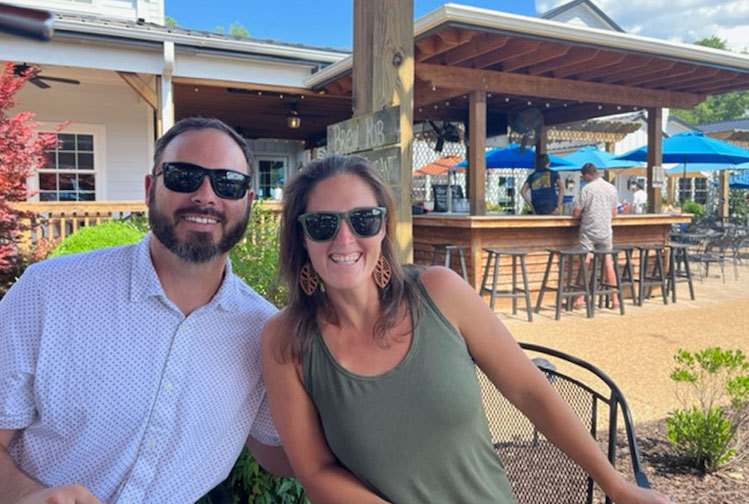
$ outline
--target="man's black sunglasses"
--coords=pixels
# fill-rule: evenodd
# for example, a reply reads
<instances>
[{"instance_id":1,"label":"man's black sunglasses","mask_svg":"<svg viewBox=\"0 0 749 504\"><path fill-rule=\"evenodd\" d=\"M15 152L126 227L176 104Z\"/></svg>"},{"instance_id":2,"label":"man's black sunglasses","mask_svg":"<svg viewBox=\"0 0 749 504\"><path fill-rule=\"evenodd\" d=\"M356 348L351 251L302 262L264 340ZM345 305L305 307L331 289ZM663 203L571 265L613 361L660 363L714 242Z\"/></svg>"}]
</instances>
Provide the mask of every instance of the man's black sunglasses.
<instances>
[{"instance_id":1,"label":"man's black sunglasses","mask_svg":"<svg viewBox=\"0 0 749 504\"><path fill-rule=\"evenodd\" d=\"M357 207L344 212L322 211L311 212L300 215L298 219L306 235L310 240L320 242L332 240L339 231L342 218L347 221L352 232L358 237L365 238L375 236L381 229L387 209L383 207Z\"/></svg>"},{"instance_id":2,"label":"man's black sunglasses","mask_svg":"<svg viewBox=\"0 0 749 504\"><path fill-rule=\"evenodd\" d=\"M208 169L188 162L162 162L161 171L154 173L154 177L164 174L164 186L171 191L186 193L194 192L200 187L205 177L209 177L211 186L216 195L224 199L240 199L244 197L251 181L251 176L237 171L226 169Z\"/></svg>"}]
</instances>

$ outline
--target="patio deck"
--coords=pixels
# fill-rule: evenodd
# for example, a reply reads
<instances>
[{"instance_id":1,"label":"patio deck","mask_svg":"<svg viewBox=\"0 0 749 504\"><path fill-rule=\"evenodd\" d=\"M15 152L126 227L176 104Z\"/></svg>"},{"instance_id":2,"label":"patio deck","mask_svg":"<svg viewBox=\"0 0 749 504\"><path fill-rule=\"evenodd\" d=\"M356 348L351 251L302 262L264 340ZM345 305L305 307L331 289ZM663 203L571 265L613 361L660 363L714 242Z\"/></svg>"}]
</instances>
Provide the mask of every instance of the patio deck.
<instances>
[{"instance_id":1,"label":"patio deck","mask_svg":"<svg viewBox=\"0 0 749 504\"><path fill-rule=\"evenodd\" d=\"M749 355L749 266L746 261L739 268L739 279L734 281L732 271L728 270L725 283L716 275L718 268L712 268L710 277L694 283L696 300L690 301L686 284L677 284L678 303L663 305L658 297L645 302L642 307L634 307L628 302L626 316L621 316L616 310L598 310L594 319L586 319L584 311L565 312L560 321L555 321L553 307L545 308L535 315L533 323L528 323L523 310L512 316L511 309L502 307L495 311L517 340L551 347L584 359L603 370L617 383L629 403L635 423L664 418L673 409L679 406L669 375L674 366L673 356L680 347L694 352L712 346L719 346L725 349L739 349Z\"/></svg>"}]
</instances>

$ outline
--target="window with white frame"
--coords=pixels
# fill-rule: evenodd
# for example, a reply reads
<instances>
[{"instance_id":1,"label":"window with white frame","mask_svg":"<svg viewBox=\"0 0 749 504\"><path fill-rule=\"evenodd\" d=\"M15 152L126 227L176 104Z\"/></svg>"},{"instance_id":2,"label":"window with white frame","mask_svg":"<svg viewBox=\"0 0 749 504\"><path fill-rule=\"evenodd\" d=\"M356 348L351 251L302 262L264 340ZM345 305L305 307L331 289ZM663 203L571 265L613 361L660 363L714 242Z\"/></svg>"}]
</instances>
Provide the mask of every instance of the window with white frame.
<instances>
[{"instance_id":1,"label":"window with white frame","mask_svg":"<svg viewBox=\"0 0 749 504\"><path fill-rule=\"evenodd\" d=\"M708 196L708 179L704 177L699 177L694 179L694 201L702 205L707 204Z\"/></svg>"},{"instance_id":2,"label":"window with white frame","mask_svg":"<svg viewBox=\"0 0 749 504\"><path fill-rule=\"evenodd\" d=\"M684 201L691 198L691 180L693 179L680 177L678 180L678 201Z\"/></svg>"},{"instance_id":3,"label":"window with white frame","mask_svg":"<svg viewBox=\"0 0 749 504\"><path fill-rule=\"evenodd\" d=\"M257 198L273 198L277 187L282 189L284 182L287 162L285 158L258 158L257 183Z\"/></svg>"},{"instance_id":4,"label":"window with white frame","mask_svg":"<svg viewBox=\"0 0 749 504\"><path fill-rule=\"evenodd\" d=\"M90 133L57 133L59 143L52 149L46 152L48 160L46 166L38 172L39 201L94 201L96 197L96 177L94 149L94 135Z\"/></svg>"}]
</instances>

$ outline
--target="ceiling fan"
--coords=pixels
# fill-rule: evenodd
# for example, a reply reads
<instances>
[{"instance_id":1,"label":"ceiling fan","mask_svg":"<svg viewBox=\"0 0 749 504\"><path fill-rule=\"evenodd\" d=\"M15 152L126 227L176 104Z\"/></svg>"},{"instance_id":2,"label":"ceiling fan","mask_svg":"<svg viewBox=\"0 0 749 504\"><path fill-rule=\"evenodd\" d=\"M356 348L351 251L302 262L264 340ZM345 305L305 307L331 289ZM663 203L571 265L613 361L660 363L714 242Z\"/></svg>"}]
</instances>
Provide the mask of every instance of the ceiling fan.
<instances>
[{"instance_id":1,"label":"ceiling fan","mask_svg":"<svg viewBox=\"0 0 749 504\"><path fill-rule=\"evenodd\" d=\"M436 136L436 141L434 149L437 152L442 152L443 148L445 142L460 142L461 138L460 131L456 126L449 122L443 122L441 129L434 121L430 120L428 121Z\"/></svg>"},{"instance_id":2,"label":"ceiling fan","mask_svg":"<svg viewBox=\"0 0 749 504\"><path fill-rule=\"evenodd\" d=\"M60 82L68 84L79 85L80 81L72 79L42 75L39 67L30 65L23 63L25 64L18 64L14 65L14 74L19 76L24 75L30 75L28 81L42 89L46 89L51 86L44 81Z\"/></svg>"},{"instance_id":3,"label":"ceiling fan","mask_svg":"<svg viewBox=\"0 0 749 504\"><path fill-rule=\"evenodd\" d=\"M543 114L539 109L530 107L523 110L514 117L512 124L514 131L522 135L520 146L520 152L524 152L529 140L529 136L533 134L534 143L540 139L544 122Z\"/></svg>"}]
</instances>

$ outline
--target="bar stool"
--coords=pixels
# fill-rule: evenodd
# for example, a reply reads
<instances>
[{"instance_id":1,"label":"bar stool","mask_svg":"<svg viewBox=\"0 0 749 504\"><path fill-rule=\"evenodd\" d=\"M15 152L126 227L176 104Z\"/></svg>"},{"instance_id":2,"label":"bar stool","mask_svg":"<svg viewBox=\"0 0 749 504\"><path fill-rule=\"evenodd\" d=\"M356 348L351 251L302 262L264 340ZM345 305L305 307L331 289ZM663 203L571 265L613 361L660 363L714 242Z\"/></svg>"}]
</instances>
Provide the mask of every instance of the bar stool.
<instances>
[{"instance_id":1,"label":"bar stool","mask_svg":"<svg viewBox=\"0 0 749 504\"><path fill-rule=\"evenodd\" d=\"M592 312L590 290L590 284L588 280L587 267L585 262L587 254L591 251L584 249L547 249L549 256L547 264L535 309L536 313L540 312L543 296L546 291L556 291L555 319L560 320L561 303L563 298L567 298L567 310L571 309L572 298L579 296L584 296L586 309L586 314L588 318L592 317ZM559 256L557 282L556 287L549 287L547 284L555 255ZM581 265L574 284L572 279L574 258L579 257ZM567 278L565 283L565 265L567 269Z\"/></svg>"},{"instance_id":2,"label":"bar stool","mask_svg":"<svg viewBox=\"0 0 749 504\"><path fill-rule=\"evenodd\" d=\"M621 287L622 292L625 287L630 287L632 302L634 306L638 306L638 296L635 290L634 283L635 285L634 270L632 260L634 245L617 245L612 248L617 251L624 253L624 263L619 274L620 287ZM619 265L615 263L615 267L618 273L619 271Z\"/></svg>"},{"instance_id":3,"label":"bar stool","mask_svg":"<svg viewBox=\"0 0 749 504\"><path fill-rule=\"evenodd\" d=\"M527 316L529 322L533 322L525 259L527 251L523 250L513 250L493 249L485 248L484 251L488 252L488 256L479 294L490 293L490 307L493 311L495 304L495 298L500 297L507 297L512 298L513 314L517 314L517 298L521 297L525 298ZM504 290L497 289L500 259L501 255L512 256L512 285L510 289ZM517 287L517 266L519 258L523 284L522 288ZM487 281L492 262L494 258L493 277L491 287L486 286Z\"/></svg>"},{"instance_id":4,"label":"bar stool","mask_svg":"<svg viewBox=\"0 0 749 504\"><path fill-rule=\"evenodd\" d=\"M606 298L606 307L609 308L609 299L612 294L617 294L619 301L619 307L621 316L625 314L624 305L622 298L622 288L619 274L617 266L619 250L613 249L598 249L593 251L593 260L591 272L591 313L594 314L596 296L598 296L598 307L601 308L604 295ZM615 284L609 284L606 275L606 258L610 256L614 264Z\"/></svg>"},{"instance_id":5,"label":"bar stool","mask_svg":"<svg viewBox=\"0 0 749 504\"><path fill-rule=\"evenodd\" d=\"M663 264L663 245L657 244L650 245L637 245L636 248L640 251L639 270L639 278L634 280L639 283L639 296L638 303L641 307L645 297L645 288L648 287L648 298L651 286L660 286L663 300L663 304L668 304L667 299L667 292L666 277ZM652 250L655 260L652 273L648 276L647 269L647 263L649 254Z\"/></svg>"},{"instance_id":6,"label":"bar stool","mask_svg":"<svg viewBox=\"0 0 749 504\"><path fill-rule=\"evenodd\" d=\"M432 265L436 265L441 264L448 268L451 268L451 255L452 251L457 251L459 256L463 279L467 282L468 280L464 251L465 246L443 243L439 243L437 244L432 244L433 250L434 248ZM444 256L444 261L439 261L440 251Z\"/></svg>"},{"instance_id":7,"label":"bar stool","mask_svg":"<svg viewBox=\"0 0 749 504\"><path fill-rule=\"evenodd\" d=\"M695 301L695 297L688 257L688 249L691 244L683 243L669 243L669 263L667 277L668 280L667 287L670 292L674 303L677 301L676 288L676 283L684 282L688 283L691 299ZM682 262L684 266L684 270L681 266Z\"/></svg>"}]
</instances>

